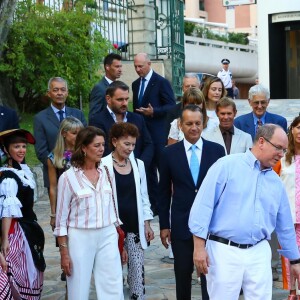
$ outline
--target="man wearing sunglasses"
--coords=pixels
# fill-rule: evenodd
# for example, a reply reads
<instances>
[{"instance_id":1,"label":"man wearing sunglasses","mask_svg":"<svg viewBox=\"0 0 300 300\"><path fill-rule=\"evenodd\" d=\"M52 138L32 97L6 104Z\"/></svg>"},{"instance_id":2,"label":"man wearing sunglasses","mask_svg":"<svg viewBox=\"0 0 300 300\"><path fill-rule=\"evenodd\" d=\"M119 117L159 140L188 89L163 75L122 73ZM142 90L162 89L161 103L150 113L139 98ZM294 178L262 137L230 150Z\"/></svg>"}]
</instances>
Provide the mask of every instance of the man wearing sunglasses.
<instances>
[{"instance_id":1,"label":"man wearing sunglasses","mask_svg":"<svg viewBox=\"0 0 300 300\"><path fill-rule=\"evenodd\" d=\"M252 112L240 116L235 119L234 124L237 128L251 135L253 140L259 127L267 123L271 123L276 124L280 126L287 132L287 120L283 117L279 115L270 113L266 111L269 104L270 98L270 94L268 90L263 85L258 84L251 87L249 91L249 95L248 99L249 103L252 108Z\"/></svg>"}]
</instances>

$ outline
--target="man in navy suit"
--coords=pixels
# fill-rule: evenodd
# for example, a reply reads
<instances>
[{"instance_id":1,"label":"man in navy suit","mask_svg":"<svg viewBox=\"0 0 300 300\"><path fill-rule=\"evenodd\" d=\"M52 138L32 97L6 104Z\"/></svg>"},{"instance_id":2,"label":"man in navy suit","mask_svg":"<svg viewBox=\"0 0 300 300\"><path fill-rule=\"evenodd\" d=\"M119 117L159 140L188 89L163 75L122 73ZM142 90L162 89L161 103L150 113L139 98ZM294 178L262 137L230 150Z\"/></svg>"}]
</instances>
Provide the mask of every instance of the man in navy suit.
<instances>
[{"instance_id":1,"label":"man in navy suit","mask_svg":"<svg viewBox=\"0 0 300 300\"><path fill-rule=\"evenodd\" d=\"M48 155L53 149L55 145L60 124L63 119L68 116L73 116L80 120L85 127L87 124L84 116L81 110L64 106L68 95L68 88L67 83L62 77L52 77L48 83L48 96L51 100L51 105L34 116L34 135L36 140L35 151L38 158L43 164L44 187L49 188L49 183L47 163Z\"/></svg>"},{"instance_id":2,"label":"man in navy suit","mask_svg":"<svg viewBox=\"0 0 300 300\"><path fill-rule=\"evenodd\" d=\"M133 99L133 107L135 111L143 115L154 145L154 155L150 169L148 178L149 182L149 192L150 200L153 211L155 215L157 211L157 204L153 201L157 199L158 187L157 169L159 164L159 160L161 153L167 142L166 123L165 119L167 113L175 104L175 98L170 82L152 70L151 65L151 61L146 53L138 53L134 59L134 65L136 72L140 78L132 83Z\"/></svg>"},{"instance_id":3,"label":"man in navy suit","mask_svg":"<svg viewBox=\"0 0 300 300\"><path fill-rule=\"evenodd\" d=\"M209 168L213 164L221 157L225 155L224 148L219 144L202 139L201 135L203 128L203 118L200 107L193 105L187 105L183 110L180 120L181 128L184 134L184 140L165 148L162 155L160 165L159 198L159 208L160 236L163 245L167 248L169 243L171 243L174 256L174 267L176 282L176 294L177 300L187 300L191 299L191 282L193 270L193 238L188 227L188 220L190 211L199 188ZM206 300L209 299L206 287L206 279L204 275L201 276L202 299ZM199 168L195 170L195 154L196 156L196 167Z\"/></svg>"},{"instance_id":4,"label":"man in navy suit","mask_svg":"<svg viewBox=\"0 0 300 300\"><path fill-rule=\"evenodd\" d=\"M98 113L105 109L106 105L105 95L107 87L114 81L118 79L122 74L122 64L121 60L122 58L119 54L113 53L109 53L104 59L104 65L105 75L93 88L90 95L89 119L89 123L92 118Z\"/></svg>"},{"instance_id":5,"label":"man in navy suit","mask_svg":"<svg viewBox=\"0 0 300 300\"><path fill-rule=\"evenodd\" d=\"M287 120L283 117L279 115L270 113L266 111L270 101L270 95L269 90L262 85L258 84L251 87L249 91L248 102L252 108L252 112L238 117L235 119L234 124L237 128L251 135L253 141L256 134L257 128L267 123L271 123L276 124L280 126L287 132Z\"/></svg>"},{"instance_id":6,"label":"man in navy suit","mask_svg":"<svg viewBox=\"0 0 300 300\"><path fill-rule=\"evenodd\" d=\"M0 106L0 132L6 130L19 128L19 119L17 114L16 111L3 106Z\"/></svg>"},{"instance_id":7,"label":"man in navy suit","mask_svg":"<svg viewBox=\"0 0 300 300\"><path fill-rule=\"evenodd\" d=\"M139 130L140 135L136 142L134 151L135 157L141 159L145 164L146 168L149 167L152 160L153 154L153 146L152 141L144 120L143 117L138 114L134 113L128 111L129 91L129 87L121 81L115 81L106 89L106 98L107 106L103 111L99 112L92 117L89 121L89 125L98 127L104 131L106 135L106 141L108 137L110 129L115 122L128 122L133 124L137 126ZM108 144L106 144L104 153L103 157L104 156L108 155L111 151Z\"/></svg>"}]
</instances>

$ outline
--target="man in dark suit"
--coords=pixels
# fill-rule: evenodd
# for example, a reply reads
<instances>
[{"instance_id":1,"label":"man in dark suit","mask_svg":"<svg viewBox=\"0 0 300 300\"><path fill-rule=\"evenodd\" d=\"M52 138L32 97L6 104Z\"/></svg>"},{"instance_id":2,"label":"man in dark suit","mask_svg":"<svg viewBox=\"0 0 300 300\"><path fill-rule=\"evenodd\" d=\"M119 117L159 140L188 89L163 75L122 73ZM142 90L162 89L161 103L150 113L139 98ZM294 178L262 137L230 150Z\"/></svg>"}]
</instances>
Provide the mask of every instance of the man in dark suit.
<instances>
[{"instance_id":1,"label":"man in dark suit","mask_svg":"<svg viewBox=\"0 0 300 300\"><path fill-rule=\"evenodd\" d=\"M262 85L258 84L251 87L249 91L248 102L252 108L252 112L247 114L242 115L236 118L234 122L235 126L243 131L249 133L252 137L253 141L256 134L257 128L267 123L271 123L276 124L280 126L287 132L287 120L283 117L279 115L270 113L266 111L270 101L270 95L269 90Z\"/></svg>"},{"instance_id":2,"label":"man in dark suit","mask_svg":"<svg viewBox=\"0 0 300 300\"><path fill-rule=\"evenodd\" d=\"M49 188L49 184L47 162L48 155L53 149L55 145L60 124L63 119L68 116L72 116L78 118L86 127L86 120L81 110L64 106L68 95L68 88L67 83L62 77L52 77L48 83L48 96L51 100L51 105L34 116L34 135L36 140L35 149L37 157L43 164L44 187Z\"/></svg>"},{"instance_id":3,"label":"man in dark suit","mask_svg":"<svg viewBox=\"0 0 300 300\"><path fill-rule=\"evenodd\" d=\"M180 96L180 101L173 107L167 112L166 119L166 128L167 137L168 137L171 125L171 122L180 117L182 110L182 104L181 100L182 100ZM182 89L182 93L184 93L187 89L192 88L196 88L200 89L200 81L198 75L195 73L186 73L183 79Z\"/></svg>"},{"instance_id":4,"label":"man in dark suit","mask_svg":"<svg viewBox=\"0 0 300 300\"><path fill-rule=\"evenodd\" d=\"M19 128L19 119L17 114L16 111L3 106L0 106L0 132L11 129L14 129Z\"/></svg>"},{"instance_id":5,"label":"man in dark suit","mask_svg":"<svg viewBox=\"0 0 300 300\"><path fill-rule=\"evenodd\" d=\"M159 209L160 235L163 245L167 248L169 243L171 243L174 256L174 267L176 282L176 294L177 300L187 300L191 299L191 282L193 270L193 238L188 227L188 220L191 207L198 190L210 166L226 153L221 145L207 141L201 138L203 126L203 118L200 107L193 105L187 105L183 110L180 121L182 130L184 134L184 140L165 148L161 159L160 168L159 195ZM206 277L201 275L202 299L209 299L206 288Z\"/></svg>"},{"instance_id":6,"label":"man in dark suit","mask_svg":"<svg viewBox=\"0 0 300 300\"><path fill-rule=\"evenodd\" d=\"M107 88L111 83L119 78L122 74L122 64L121 59L122 59L120 55L115 53L109 53L104 59L104 65L105 75L93 88L90 95L89 123L92 118L97 114L104 110L106 106L105 93Z\"/></svg>"},{"instance_id":7,"label":"man in dark suit","mask_svg":"<svg viewBox=\"0 0 300 300\"><path fill-rule=\"evenodd\" d=\"M106 100L107 104L106 108L102 111L94 115L92 119L89 120L89 125L95 126L101 129L105 132L106 136L106 141L108 137L110 129L115 122L128 122L133 124L137 126L139 130L140 135L136 142L134 151L135 157L141 159L145 164L146 168L149 167L152 160L153 154L153 146L152 141L144 120L143 117L138 114L128 111L129 92L129 88L126 84L121 81L115 81L106 89ZM106 145L103 157L104 156L108 155L111 151L107 143Z\"/></svg>"},{"instance_id":8,"label":"man in dark suit","mask_svg":"<svg viewBox=\"0 0 300 300\"><path fill-rule=\"evenodd\" d=\"M165 120L167 111L171 109L175 104L175 98L170 82L152 70L151 65L151 61L146 53L138 53L134 59L134 65L136 72L140 78L132 83L133 101L133 107L135 111L143 115L154 145L154 155L148 175L150 200L152 209L155 215L157 212L157 203L156 203L158 188L157 167L158 169L160 155L167 142L167 138Z\"/></svg>"}]
</instances>

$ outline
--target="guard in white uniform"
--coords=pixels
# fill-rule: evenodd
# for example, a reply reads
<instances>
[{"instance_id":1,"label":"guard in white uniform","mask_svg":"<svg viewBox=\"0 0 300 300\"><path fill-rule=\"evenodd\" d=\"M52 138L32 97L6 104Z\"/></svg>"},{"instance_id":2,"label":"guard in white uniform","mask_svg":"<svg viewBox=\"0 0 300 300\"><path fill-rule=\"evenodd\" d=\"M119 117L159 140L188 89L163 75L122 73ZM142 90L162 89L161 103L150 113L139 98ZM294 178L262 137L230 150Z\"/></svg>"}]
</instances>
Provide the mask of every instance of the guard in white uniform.
<instances>
[{"instance_id":1,"label":"guard in white uniform","mask_svg":"<svg viewBox=\"0 0 300 300\"><path fill-rule=\"evenodd\" d=\"M233 98L232 78L232 74L230 70L229 69L230 60L225 58L221 60L222 66L222 70L218 72L217 77L219 77L222 81L226 90L227 90L227 96Z\"/></svg>"}]
</instances>

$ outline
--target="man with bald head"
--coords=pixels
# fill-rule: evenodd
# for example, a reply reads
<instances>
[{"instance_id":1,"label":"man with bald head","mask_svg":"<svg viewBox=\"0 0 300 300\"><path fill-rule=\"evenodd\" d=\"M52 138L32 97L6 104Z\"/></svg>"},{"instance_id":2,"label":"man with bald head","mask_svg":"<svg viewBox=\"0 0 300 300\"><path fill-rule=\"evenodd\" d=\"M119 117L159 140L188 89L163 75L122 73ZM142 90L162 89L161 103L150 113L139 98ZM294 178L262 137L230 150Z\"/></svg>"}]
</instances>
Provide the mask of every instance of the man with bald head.
<instances>
[{"instance_id":1,"label":"man with bald head","mask_svg":"<svg viewBox=\"0 0 300 300\"><path fill-rule=\"evenodd\" d=\"M190 213L189 222L189 227L194 237L194 261L198 274L207 274L207 287L210 300L225 299L235 300L239 298L240 289L243 289L245 300L256 299L272 299L272 285L271 250L268 242L271 238L272 231L276 232L281 248L279 252L290 260L291 272L300 283L300 256L295 234L289 203L283 183L272 168L284 155L288 146L288 140L285 132L279 125L271 124L265 124L258 128L253 147L245 153L233 154L219 159L209 170L197 194Z\"/></svg>"},{"instance_id":2,"label":"man with bald head","mask_svg":"<svg viewBox=\"0 0 300 300\"><path fill-rule=\"evenodd\" d=\"M173 91L169 81L152 70L149 56L145 53L138 53L134 59L134 67L139 78L132 83L133 101L133 105L134 111L141 114L144 118L153 142L154 148L154 156L149 170L148 171L148 184L150 200L153 212L157 214L157 207L156 203L158 186L157 171L159 160L162 150L165 146L167 141L167 136L165 122L166 114L175 104L175 99Z\"/></svg>"}]
</instances>

